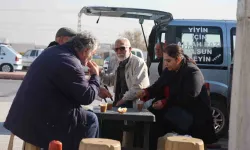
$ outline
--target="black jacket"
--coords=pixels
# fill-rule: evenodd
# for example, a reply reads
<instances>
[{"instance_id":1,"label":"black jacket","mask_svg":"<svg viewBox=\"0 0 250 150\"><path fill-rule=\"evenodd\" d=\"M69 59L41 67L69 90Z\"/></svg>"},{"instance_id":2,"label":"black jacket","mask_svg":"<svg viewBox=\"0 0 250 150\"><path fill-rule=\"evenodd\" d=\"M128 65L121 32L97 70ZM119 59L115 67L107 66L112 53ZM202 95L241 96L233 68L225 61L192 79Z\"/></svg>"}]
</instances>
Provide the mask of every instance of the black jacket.
<instances>
[{"instance_id":1,"label":"black jacket","mask_svg":"<svg viewBox=\"0 0 250 150\"><path fill-rule=\"evenodd\" d=\"M56 41L52 41L48 46L47 48L57 45L59 45Z\"/></svg>"},{"instance_id":2,"label":"black jacket","mask_svg":"<svg viewBox=\"0 0 250 150\"><path fill-rule=\"evenodd\" d=\"M15 97L5 122L4 127L11 131L11 132L25 141L41 147L48 146L48 143L52 140L62 140L66 137L74 136L71 131L74 131L78 123L83 125L86 120L84 111L81 107L81 105L86 105L91 104L99 90L99 77L92 75L89 81L85 78L84 70L79 59L73 51L70 42L62 45L49 48L45 51L33 62L22 83Z\"/></svg>"},{"instance_id":3,"label":"black jacket","mask_svg":"<svg viewBox=\"0 0 250 150\"><path fill-rule=\"evenodd\" d=\"M160 77L163 71L163 58L160 58L159 60L158 69L158 73Z\"/></svg>"},{"instance_id":4,"label":"black jacket","mask_svg":"<svg viewBox=\"0 0 250 150\"><path fill-rule=\"evenodd\" d=\"M170 108L174 106L178 106L182 108L188 112L191 113L194 119L193 124L191 128L190 133L187 133L195 137L200 138L206 143L212 143L217 140L213 126L213 121L212 114L209 101L210 100L205 87L204 82L204 78L199 68L194 64L187 61L185 57L182 62L182 66L177 72L173 71L168 71L166 68L161 76L153 85L146 89L148 93L149 98L156 98L156 100L160 100L165 98L164 90L167 85L169 88L169 96L166 102L165 109L164 107L166 113L168 108Z\"/></svg>"}]
</instances>

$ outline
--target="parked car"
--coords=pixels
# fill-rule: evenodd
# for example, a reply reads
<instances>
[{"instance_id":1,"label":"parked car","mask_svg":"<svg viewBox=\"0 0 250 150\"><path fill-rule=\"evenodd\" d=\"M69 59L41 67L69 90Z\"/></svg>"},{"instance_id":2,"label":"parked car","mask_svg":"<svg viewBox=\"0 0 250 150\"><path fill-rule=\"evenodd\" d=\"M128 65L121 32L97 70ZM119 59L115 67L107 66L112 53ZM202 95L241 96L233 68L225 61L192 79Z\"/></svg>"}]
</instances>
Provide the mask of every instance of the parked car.
<instances>
[{"instance_id":1,"label":"parked car","mask_svg":"<svg viewBox=\"0 0 250 150\"><path fill-rule=\"evenodd\" d=\"M110 61L110 56L109 56L104 60L103 67L105 71L106 72L107 72L109 63Z\"/></svg>"},{"instance_id":2,"label":"parked car","mask_svg":"<svg viewBox=\"0 0 250 150\"><path fill-rule=\"evenodd\" d=\"M103 67L105 71L105 72L110 73L113 69L114 65L113 65L110 67L109 68L110 61L114 61L115 64L117 61L118 61L113 51L111 54L111 56L109 56L104 60ZM131 52L132 54L137 56L143 59L144 61L144 56L142 50L136 48L132 48Z\"/></svg>"},{"instance_id":3,"label":"parked car","mask_svg":"<svg viewBox=\"0 0 250 150\"><path fill-rule=\"evenodd\" d=\"M22 60L23 66L23 68L26 69L29 67L30 67L30 66L37 57L42 53L44 49L31 49L33 50L29 50L24 53L23 58L23 62Z\"/></svg>"},{"instance_id":4,"label":"parked car","mask_svg":"<svg viewBox=\"0 0 250 150\"><path fill-rule=\"evenodd\" d=\"M131 53L143 59L144 61L144 56L142 50L137 48L132 48Z\"/></svg>"},{"instance_id":5,"label":"parked car","mask_svg":"<svg viewBox=\"0 0 250 150\"><path fill-rule=\"evenodd\" d=\"M21 55L13 49L10 45L4 44L0 44L0 71L5 72L12 72L18 70L22 70L23 66L22 65L22 55Z\"/></svg>"},{"instance_id":6,"label":"parked car","mask_svg":"<svg viewBox=\"0 0 250 150\"><path fill-rule=\"evenodd\" d=\"M152 20L155 24L151 31L147 45L148 54L147 59L147 63L149 70L150 84L154 83L159 77L157 69L158 67L159 60L156 59L154 48L156 42L163 42L168 44L173 43L179 44L183 49L185 54L194 59L201 70L205 78L207 87L210 89L212 111L214 119L214 127L218 136L220 137L228 133L229 113L228 109L230 104L230 89L231 83L230 70L234 49L236 33L236 20L222 20L188 19L174 19L171 13L162 11L132 8L110 7L103 7L95 6L93 7L86 7L82 8L80 13L84 13L85 15L98 16L113 17L129 18L138 19L143 31L143 25L144 20Z\"/></svg>"},{"instance_id":7,"label":"parked car","mask_svg":"<svg viewBox=\"0 0 250 150\"><path fill-rule=\"evenodd\" d=\"M168 23L165 23L158 26L162 32L154 37L162 41L170 41L178 44L182 46L184 53L195 60L198 66L201 70L204 76L207 83L209 84L211 96L212 112L214 119L214 126L216 131L219 136L223 136L228 133L229 119L229 112L231 89L231 78L230 71L235 44L236 30L236 21L228 20L184 20L173 20ZM154 63L153 54L151 57L152 62ZM154 70L150 68L150 73Z\"/></svg>"},{"instance_id":8,"label":"parked car","mask_svg":"<svg viewBox=\"0 0 250 150\"><path fill-rule=\"evenodd\" d=\"M230 114L231 95L232 88L233 76L234 60L235 45L236 39L236 28L234 28L231 32L231 42L232 40L231 46L232 50L231 54L231 58L230 73L229 81L228 92L228 99L229 103L228 108Z\"/></svg>"}]
</instances>

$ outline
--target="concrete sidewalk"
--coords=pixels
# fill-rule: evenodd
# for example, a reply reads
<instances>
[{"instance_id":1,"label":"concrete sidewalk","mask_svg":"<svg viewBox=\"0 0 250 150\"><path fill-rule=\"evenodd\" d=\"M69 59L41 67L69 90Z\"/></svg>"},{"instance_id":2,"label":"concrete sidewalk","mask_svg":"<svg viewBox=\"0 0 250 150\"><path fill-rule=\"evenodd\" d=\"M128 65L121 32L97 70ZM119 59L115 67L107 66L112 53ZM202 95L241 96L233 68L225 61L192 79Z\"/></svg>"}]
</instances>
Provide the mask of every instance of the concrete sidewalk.
<instances>
[{"instance_id":1,"label":"concrete sidewalk","mask_svg":"<svg viewBox=\"0 0 250 150\"><path fill-rule=\"evenodd\" d=\"M10 135L11 133L3 127L3 124L7 115L12 102L0 102L0 150L7 150L10 137ZM14 140L13 149L14 150L21 150L22 148L23 141L22 140L15 136Z\"/></svg>"}]
</instances>

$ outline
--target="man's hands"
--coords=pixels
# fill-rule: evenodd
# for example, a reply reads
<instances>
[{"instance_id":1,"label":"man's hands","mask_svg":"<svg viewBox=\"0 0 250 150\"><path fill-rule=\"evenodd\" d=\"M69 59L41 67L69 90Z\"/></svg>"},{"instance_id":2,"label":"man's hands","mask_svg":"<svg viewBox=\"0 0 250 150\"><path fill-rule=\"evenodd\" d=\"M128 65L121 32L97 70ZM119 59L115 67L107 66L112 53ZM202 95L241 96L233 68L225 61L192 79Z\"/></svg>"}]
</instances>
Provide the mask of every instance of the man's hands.
<instances>
[{"instance_id":1,"label":"man's hands","mask_svg":"<svg viewBox=\"0 0 250 150\"><path fill-rule=\"evenodd\" d=\"M164 106L161 100L157 100L159 101L154 102L152 106L153 108L159 110L163 108Z\"/></svg>"},{"instance_id":2,"label":"man's hands","mask_svg":"<svg viewBox=\"0 0 250 150\"><path fill-rule=\"evenodd\" d=\"M90 75L94 75L95 74L99 76L99 71L100 73L99 68L99 66L94 62L93 61L89 61L87 64L87 65L89 68Z\"/></svg>"},{"instance_id":3,"label":"man's hands","mask_svg":"<svg viewBox=\"0 0 250 150\"><path fill-rule=\"evenodd\" d=\"M99 92L98 96L103 99L106 98L111 98L112 96L110 92L106 89L102 87L101 86Z\"/></svg>"},{"instance_id":4,"label":"man's hands","mask_svg":"<svg viewBox=\"0 0 250 150\"><path fill-rule=\"evenodd\" d=\"M116 105L117 106L119 106L125 103L126 101L122 99L118 101Z\"/></svg>"},{"instance_id":5,"label":"man's hands","mask_svg":"<svg viewBox=\"0 0 250 150\"><path fill-rule=\"evenodd\" d=\"M143 90L141 90L137 92L136 95L137 98L143 98L146 94L147 93ZM119 106L125 103L127 103L125 102L127 101L122 99L118 101L116 105L117 106Z\"/></svg>"},{"instance_id":6,"label":"man's hands","mask_svg":"<svg viewBox=\"0 0 250 150\"><path fill-rule=\"evenodd\" d=\"M104 70L104 68L99 68L99 73L101 74Z\"/></svg>"}]
</instances>

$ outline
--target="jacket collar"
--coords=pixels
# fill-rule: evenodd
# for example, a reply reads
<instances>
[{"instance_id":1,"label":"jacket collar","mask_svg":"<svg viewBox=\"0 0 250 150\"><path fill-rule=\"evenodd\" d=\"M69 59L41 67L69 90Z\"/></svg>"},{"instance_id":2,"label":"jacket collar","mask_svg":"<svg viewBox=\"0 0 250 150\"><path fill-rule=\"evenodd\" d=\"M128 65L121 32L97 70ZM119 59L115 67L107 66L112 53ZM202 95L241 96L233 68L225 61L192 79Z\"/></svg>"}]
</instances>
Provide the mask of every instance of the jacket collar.
<instances>
[{"instance_id":1,"label":"jacket collar","mask_svg":"<svg viewBox=\"0 0 250 150\"><path fill-rule=\"evenodd\" d=\"M126 66L126 65L129 61L131 56L131 54L128 58L120 62L119 61L119 66Z\"/></svg>"},{"instance_id":2,"label":"jacket collar","mask_svg":"<svg viewBox=\"0 0 250 150\"><path fill-rule=\"evenodd\" d=\"M52 41L48 46L47 48L57 45L59 45L56 41Z\"/></svg>"},{"instance_id":3,"label":"jacket collar","mask_svg":"<svg viewBox=\"0 0 250 150\"><path fill-rule=\"evenodd\" d=\"M125 69L127 69L131 63L133 58L136 57L131 53L128 59L128 61L125 66ZM116 72L118 67L119 67L119 63L116 63L115 67L116 69L115 68ZM124 61L125 61L125 60L124 59Z\"/></svg>"},{"instance_id":4,"label":"jacket collar","mask_svg":"<svg viewBox=\"0 0 250 150\"><path fill-rule=\"evenodd\" d=\"M131 53L128 59L128 61L125 66L126 67L128 67L130 64L133 58L134 57L136 57Z\"/></svg>"},{"instance_id":5,"label":"jacket collar","mask_svg":"<svg viewBox=\"0 0 250 150\"><path fill-rule=\"evenodd\" d=\"M74 50L73 43L71 42L67 42L67 43L60 45L66 48L68 52L72 54L78 58L80 60L79 56L78 56L76 51Z\"/></svg>"}]
</instances>

